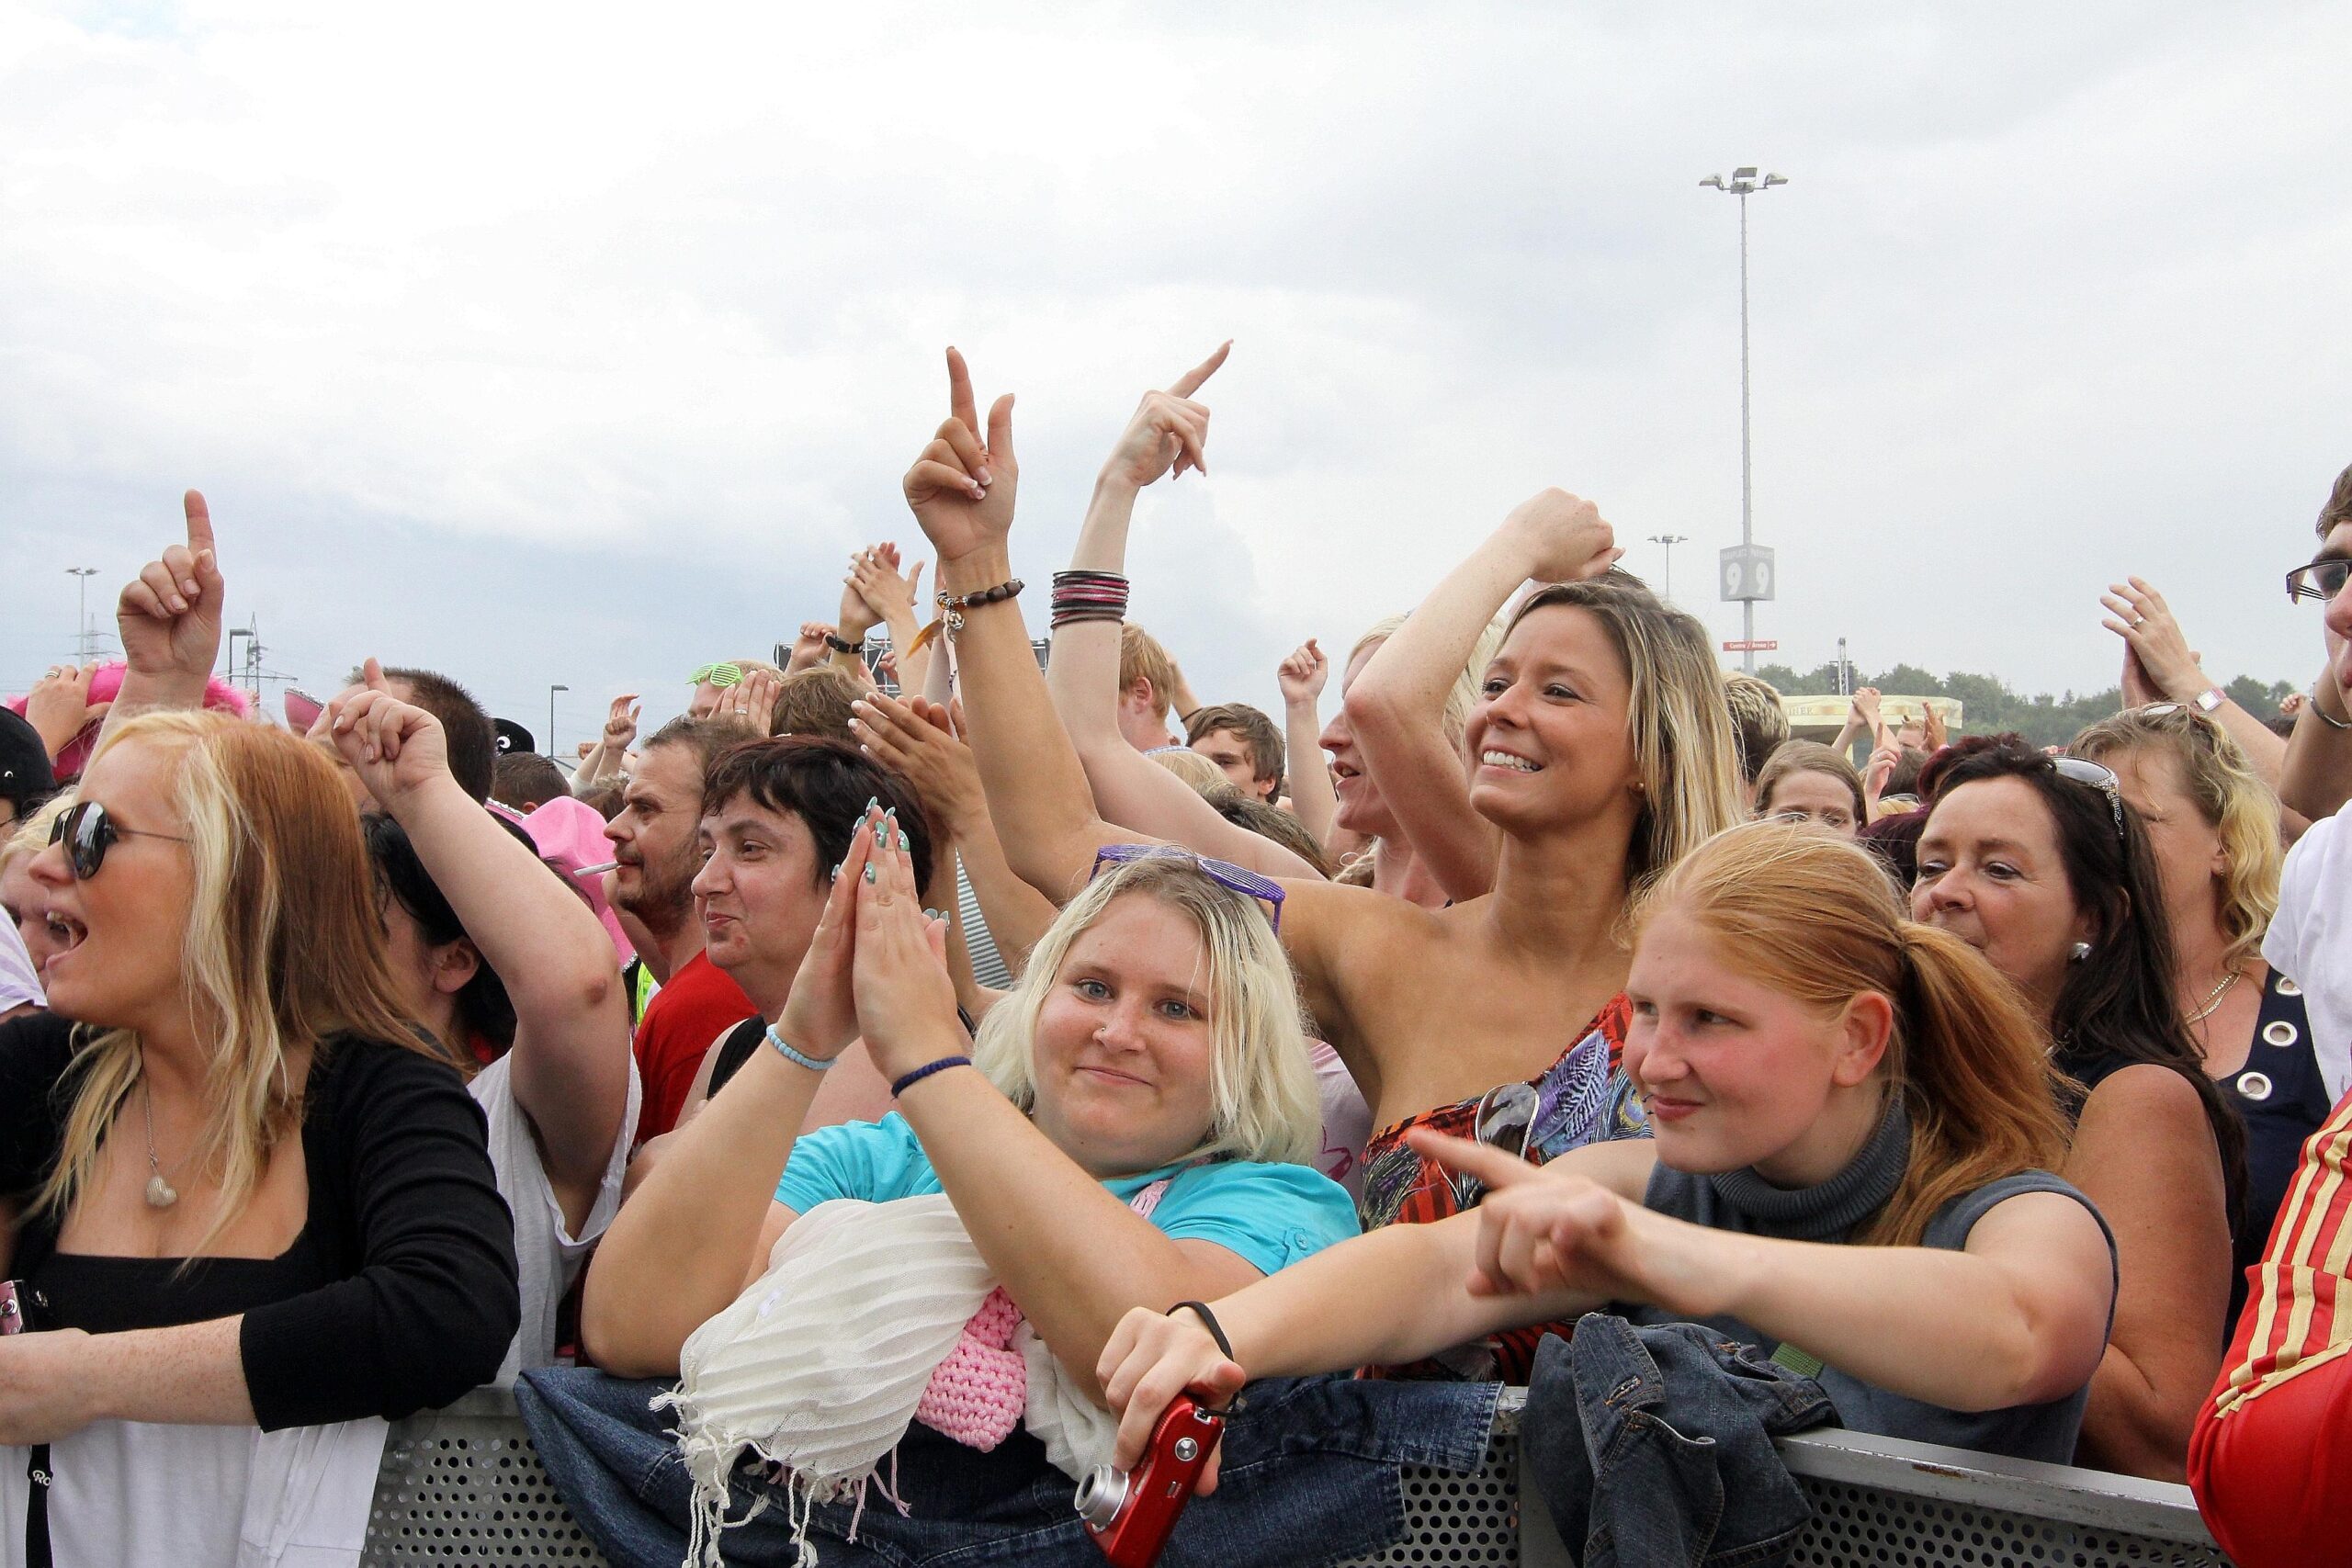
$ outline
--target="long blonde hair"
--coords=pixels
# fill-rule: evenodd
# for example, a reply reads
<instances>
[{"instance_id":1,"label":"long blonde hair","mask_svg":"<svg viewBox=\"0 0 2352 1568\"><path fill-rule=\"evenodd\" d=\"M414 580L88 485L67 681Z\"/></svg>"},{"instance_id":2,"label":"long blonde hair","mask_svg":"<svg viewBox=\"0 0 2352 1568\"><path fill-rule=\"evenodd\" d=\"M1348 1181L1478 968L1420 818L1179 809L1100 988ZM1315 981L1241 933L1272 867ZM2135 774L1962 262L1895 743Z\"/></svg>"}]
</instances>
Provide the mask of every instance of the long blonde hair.
<instances>
[{"instance_id":1,"label":"long blonde hair","mask_svg":"<svg viewBox=\"0 0 2352 1568\"><path fill-rule=\"evenodd\" d=\"M2222 964L2233 969L2258 957L2267 927L2277 911L2283 861L2278 805L2275 793L2256 777L2237 741L2212 718L2183 705L2162 711L2147 708L2129 709L2089 726L2075 737L2070 754L2103 762L2135 751L2168 755L2177 761L2188 793L2208 826L2219 833L2227 862L2218 914L2227 943Z\"/></svg>"},{"instance_id":2,"label":"long blonde hair","mask_svg":"<svg viewBox=\"0 0 2352 1568\"><path fill-rule=\"evenodd\" d=\"M1463 744L1468 715L1478 699L1484 674L1508 628L1499 613L1481 631L1464 667L1449 688L1440 724L1450 746L1459 752ZM1367 649L1385 641L1403 626L1409 616L1396 613L1375 623L1358 638L1341 665L1342 671Z\"/></svg>"},{"instance_id":3,"label":"long blonde hair","mask_svg":"<svg viewBox=\"0 0 2352 1568\"><path fill-rule=\"evenodd\" d=\"M388 962L374 880L349 795L325 754L288 733L210 713L161 712L130 718L107 733L92 761L124 744L148 744L177 761L171 795L187 828L195 879L179 964L194 1016L212 1043L204 1082L209 1116L191 1157L220 1179L219 1215L190 1256L210 1244L251 1196L281 1141L300 1133L303 1086L288 1072L288 1055L348 1032L447 1059L404 1003ZM141 1044L136 1031L119 1028L81 1033L68 1079L74 1087L59 1159L36 1197L34 1209L62 1217L91 1178L100 1146L141 1076Z\"/></svg>"},{"instance_id":4,"label":"long blonde hair","mask_svg":"<svg viewBox=\"0 0 2352 1568\"><path fill-rule=\"evenodd\" d=\"M1024 1112L1035 1107L1035 1035L1040 1013L1073 942L1121 897L1149 897L1185 915L1198 933L1205 954L1213 1039L1211 1128L1195 1155L1280 1163L1307 1163L1320 1151L1320 1114L1293 971L1261 905L1214 880L1186 858L1170 855L1136 860L1107 868L1075 897L1035 945L1017 987L989 1010L977 1037L974 1062Z\"/></svg>"},{"instance_id":5,"label":"long blonde hair","mask_svg":"<svg viewBox=\"0 0 2352 1568\"><path fill-rule=\"evenodd\" d=\"M1599 620L1624 662L1629 676L1628 732L1642 792L1642 808L1628 849L1627 885L1636 889L1745 816L1736 769L1739 747L1729 716L1724 684L1705 628L1695 618L1659 601L1635 578L1613 570L1600 579L1540 587L1521 603L1509 624L1511 632L1535 610L1561 606L1584 610Z\"/></svg>"},{"instance_id":6,"label":"long blonde hair","mask_svg":"<svg viewBox=\"0 0 2352 1568\"><path fill-rule=\"evenodd\" d=\"M1910 1159L1901 1183L1862 1240L1880 1245L1917 1246L1929 1219L1947 1203L1999 1178L2030 1169L2055 1169L2070 1142L2044 1032L2016 991L1976 950L1945 931L1909 920L1889 878L1869 852L1841 839L1798 826L1768 821L1736 827L1694 850L1657 882L1635 913L1636 929L1669 908L1710 932L1725 960L1754 980L1828 1017L1861 993L1873 991L1889 1000L1894 1023L1879 1072L1909 1112Z\"/></svg>"}]
</instances>

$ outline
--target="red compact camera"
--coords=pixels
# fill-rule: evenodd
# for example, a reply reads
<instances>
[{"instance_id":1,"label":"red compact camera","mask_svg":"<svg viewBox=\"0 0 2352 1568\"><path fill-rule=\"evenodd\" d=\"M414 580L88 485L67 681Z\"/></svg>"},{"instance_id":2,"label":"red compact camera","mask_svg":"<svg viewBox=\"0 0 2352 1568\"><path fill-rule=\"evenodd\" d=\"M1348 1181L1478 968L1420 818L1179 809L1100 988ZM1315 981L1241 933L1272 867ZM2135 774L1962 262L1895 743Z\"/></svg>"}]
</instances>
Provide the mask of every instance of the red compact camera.
<instances>
[{"instance_id":1,"label":"red compact camera","mask_svg":"<svg viewBox=\"0 0 2352 1568\"><path fill-rule=\"evenodd\" d=\"M1123 1472L1108 1463L1097 1467L1079 1487L1074 1505L1095 1542L1117 1568L1152 1568L1223 1434L1225 1418L1181 1394L1161 1416L1137 1469Z\"/></svg>"},{"instance_id":2,"label":"red compact camera","mask_svg":"<svg viewBox=\"0 0 2352 1568\"><path fill-rule=\"evenodd\" d=\"M40 1292L28 1284L15 1280L0 1280L0 1337L46 1329L48 1303Z\"/></svg>"}]
</instances>

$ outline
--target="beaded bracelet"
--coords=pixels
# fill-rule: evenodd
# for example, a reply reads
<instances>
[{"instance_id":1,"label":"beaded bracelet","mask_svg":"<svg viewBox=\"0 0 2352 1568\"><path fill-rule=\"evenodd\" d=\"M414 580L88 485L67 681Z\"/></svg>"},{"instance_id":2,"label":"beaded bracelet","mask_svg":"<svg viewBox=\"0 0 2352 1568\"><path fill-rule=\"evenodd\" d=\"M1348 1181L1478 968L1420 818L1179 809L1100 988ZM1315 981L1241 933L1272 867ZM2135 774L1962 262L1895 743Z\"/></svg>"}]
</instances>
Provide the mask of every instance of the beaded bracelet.
<instances>
[{"instance_id":1,"label":"beaded bracelet","mask_svg":"<svg viewBox=\"0 0 2352 1568\"><path fill-rule=\"evenodd\" d=\"M822 1073L831 1069L834 1063L831 1060L820 1060L807 1055L787 1043L777 1032L775 1026L772 1023L765 1028L765 1041L786 1059L812 1072Z\"/></svg>"},{"instance_id":2,"label":"beaded bracelet","mask_svg":"<svg viewBox=\"0 0 2352 1568\"><path fill-rule=\"evenodd\" d=\"M1017 578L984 590L961 594L937 593L934 601L942 613L940 626L951 639L963 629L965 622L964 611L969 608L999 603L1017 597L1025 584Z\"/></svg>"},{"instance_id":3,"label":"beaded bracelet","mask_svg":"<svg viewBox=\"0 0 2352 1568\"><path fill-rule=\"evenodd\" d=\"M891 1097L896 1099L915 1084L931 1076L956 1066L971 1066L971 1059L968 1055L954 1055L933 1062L910 1071L894 1081L890 1088Z\"/></svg>"}]
</instances>

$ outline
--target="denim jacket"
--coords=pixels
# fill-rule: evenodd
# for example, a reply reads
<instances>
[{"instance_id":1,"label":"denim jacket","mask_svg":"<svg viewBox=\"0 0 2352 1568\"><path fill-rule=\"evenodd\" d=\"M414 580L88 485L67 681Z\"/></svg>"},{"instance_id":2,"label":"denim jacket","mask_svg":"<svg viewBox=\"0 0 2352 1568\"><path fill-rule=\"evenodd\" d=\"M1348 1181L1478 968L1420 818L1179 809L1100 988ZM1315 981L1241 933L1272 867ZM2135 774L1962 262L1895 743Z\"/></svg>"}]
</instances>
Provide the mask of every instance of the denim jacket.
<instances>
[{"instance_id":1,"label":"denim jacket","mask_svg":"<svg viewBox=\"0 0 2352 1568\"><path fill-rule=\"evenodd\" d=\"M1638 1327L1619 1317L1592 1313L1580 1319L1571 1340L1548 1337L1538 1350L1523 1421L1523 1475L1540 1491L1582 1568L1755 1568L1784 1562L1811 1514L1811 1506L1779 1458L1773 1438L1837 1421L1822 1388L1701 1325L1677 1324Z\"/></svg>"}]
</instances>

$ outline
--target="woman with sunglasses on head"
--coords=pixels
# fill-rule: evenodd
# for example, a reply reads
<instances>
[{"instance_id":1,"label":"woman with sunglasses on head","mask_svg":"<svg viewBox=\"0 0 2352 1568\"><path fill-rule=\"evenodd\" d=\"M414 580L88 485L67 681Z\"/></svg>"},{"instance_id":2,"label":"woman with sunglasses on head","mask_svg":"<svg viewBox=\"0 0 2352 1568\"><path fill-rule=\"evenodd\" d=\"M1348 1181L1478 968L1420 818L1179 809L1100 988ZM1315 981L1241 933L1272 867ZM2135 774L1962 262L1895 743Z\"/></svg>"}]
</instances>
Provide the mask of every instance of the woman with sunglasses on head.
<instances>
[{"instance_id":1,"label":"woman with sunglasses on head","mask_svg":"<svg viewBox=\"0 0 2352 1568\"><path fill-rule=\"evenodd\" d=\"M1294 988L1265 906L1224 868L1181 854L1109 861L1038 941L1018 986L988 1012L976 1041L964 1035L944 957L870 985L859 886L916 901L908 850L896 818L876 810L852 842L796 983L763 1048L709 1101L618 1214L589 1269L582 1328L597 1364L625 1376L672 1375L686 1337L767 1271L777 1243L807 1210L835 1197L881 1202L944 1191L1011 1300L1083 1389L1112 1324L1137 1303L1217 1294L1356 1231L1345 1190L1306 1165L1319 1147L1317 1110ZM823 1073L850 1041L861 1038L899 1106L879 1122L850 1122L796 1136ZM1148 1217L1134 1205L1155 1188Z\"/></svg>"},{"instance_id":2,"label":"woman with sunglasses on head","mask_svg":"<svg viewBox=\"0 0 2352 1568\"><path fill-rule=\"evenodd\" d=\"M1316 1021L1374 1108L1361 1209L1367 1225L1442 1218L1460 1206L1448 1176L1405 1142L1414 1127L1471 1132L1487 1091L1510 1081L1532 1087L1543 1109L1529 1153L1545 1158L1637 1118L1610 1077L1624 1025L1623 914L1629 891L1738 816L1729 725L1703 629L1626 579L1600 577L1615 556L1610 529L1589 504L1551 491L1524 504L1416 612L1445 623L1464 655L1496 609L1531 578L1553 581L1522 602L1488 670L1465 739L1478 762L1470 801L1501 833L1494 892L1440 911L1313 879L1286 880L1283 940ZM983 449L964 362L950 353L952 416L905 479L909 502L938 550L976 753L999 830L1016 870L1048 897L1067 897L1102 843L1130 837L1101 820L1029 651L1007 547L1016 484L1008 398L992 409ZM1533 1343L1469 1348L1454 1370L1522 1376Z\"/></svg>"},{"instance_id":3,"label":"woman with sunglasses on head","mask_svg":"<svg viewBox=\"0 0 2352 1568\"><path fill-rule=\"evenodd\" d=\"M2298 1163L2301 1145L2325 1120L2331 1104L2313 1050L2312 1029L2300 987L2263 962L2261 945L2278 903L2282 856L2278 800L2226 729L2191 706L2168 703L2130 709L2084 729L2069 748L2073 755L2110 767L2125 801L2146 829L2175 949L2175 1000L2202 1055L2204 1067L2246 1127L2246 1214L2236 1236L2231 1318L2245 1291L2245 1269L2256 1261Z\"/></svg>"},{"instance_id":4,"label":"woman with sunglasses on head","mask_svg":"<svg viewBox=\"0 0 2352 1568\"><path fill-rule=\"evenodd\" d=\"M2055 1065L2078 1089L2068 1093L2076 1132L2063 1174L2098 1204L2115 1231L2122 1272L2111 1343L2091 1392L2079 1462L2177 1483L2184 1477L2188 1433L2226 1339L2234 1236L2243 1216L2245 1130L2209 1076L2177 1001L2177 972L2162 886L2148 838L2107 767L2075 758L2050 758L2012 737L1957 758L1942 772L1919 843L1914 913L1971 943L2018 987L2051 1032Z\"/></svg>"},{"instance_id":5,"label":"woman with sunglasses on head","mask_svg":"<svg viewBox=\"0 0 2352 1568\"><path fill-rule=\"evenodd\" d=\"M46 1539L57 1564L229 1563L257 1538L357 1551L389 1419L447 1402L494 1374L518 1317L512 1224L496 1188L479 1111L401 994L388 965L360 830L335 765L288 733L193 710L141 714L118 704L55 839L30 865L62 945L43 964L51 1012L0 1024L0 1271L41 1303L32 1331L0 1339L1 1540ZM187 494L188 536L124 590L119 612L130 701L194 705L217 641L222 587L202 498Z\"/></svg>"},{"instance_id":6,"label":"woman with sunglasses on head","mask_svg":"<svg viewBox=\"0 0 2352 1568\"><path fill-rule=\"evenodd\" d=\"M1535 1168L1494 1147L1416 1132L1415 1142L1486 1193L1476 1209L1428 1225L1388 1227L1194 1312L1130 1314L1106 1349L1101 1373L1122 1420L1119 1461L1133 1461L1158 1414L1185 1388L1227 1397L1247 1378L1314 1373L1425 1356L1438 1348L1513 1329L1568 1338L1587 1311L1648 1325L1691 1321L1818 1381L1851 1429L2063 1463L2069 1457L2114 1300L2115 1256L2095 1208L2049 1168L2064 1155L2064 1131L2036 1021L1984 959L1954 938L1905 919L1899 897L1867 852L1813 829L1766 821L1732 829L1683 857L1637 905L1625 1066L1648 1100L1656 1137L1579 1149Z\"/></svg>"}]
</instances>

